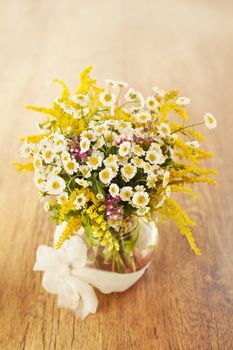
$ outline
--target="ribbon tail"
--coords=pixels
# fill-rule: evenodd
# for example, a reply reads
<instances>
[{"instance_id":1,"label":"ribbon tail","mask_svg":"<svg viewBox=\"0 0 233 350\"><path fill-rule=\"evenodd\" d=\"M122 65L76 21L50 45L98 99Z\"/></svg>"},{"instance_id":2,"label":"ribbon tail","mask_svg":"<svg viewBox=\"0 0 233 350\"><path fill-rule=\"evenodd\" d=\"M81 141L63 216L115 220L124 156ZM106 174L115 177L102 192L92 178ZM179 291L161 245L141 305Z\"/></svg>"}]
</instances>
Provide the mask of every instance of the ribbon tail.
<instances>
[{"instance_id":1,"label":"ribbon tail","mask_svg":"<svg viewBox=\"0 0 233 350\"><path fill-rule=\"evenodd\" d=\"M67 276L64 278L60 279L59 284L59 289L57 293L58 295L58 307L64 307L72 309L79 318L83 319L90 313L95 313L98 305L98 301L93 288L87 283L83 281L76 277L71 276Z\"/></svg>"},{"instance_id":2,"label":"ribbon tail","mask_svg":"<svg viewBox=\"0 0 233 350\"><path fill-rule=\"evenodd\" d=\"M58 300L58 306L61 307L71 308L74 312L79 305L80 297L76 283L76 282L73 277L68 276L67 277L62 279L59 285Z\"/></svg>"},{"instance_id":3,"label":"ribbon tail","mask_svg":"<svg viewBox=\"0 0 233 350\"><path fill-rule=\"evenodd\" d=\"M78 306L75 311L76 315L82 319L83 319L90 313L96 313L96 312L98 305L98 300L94 291L93 287L87 283L79 279L76 279L77 286L79 294L80 294L80 300Z\"/></svg>"}]
</instances>

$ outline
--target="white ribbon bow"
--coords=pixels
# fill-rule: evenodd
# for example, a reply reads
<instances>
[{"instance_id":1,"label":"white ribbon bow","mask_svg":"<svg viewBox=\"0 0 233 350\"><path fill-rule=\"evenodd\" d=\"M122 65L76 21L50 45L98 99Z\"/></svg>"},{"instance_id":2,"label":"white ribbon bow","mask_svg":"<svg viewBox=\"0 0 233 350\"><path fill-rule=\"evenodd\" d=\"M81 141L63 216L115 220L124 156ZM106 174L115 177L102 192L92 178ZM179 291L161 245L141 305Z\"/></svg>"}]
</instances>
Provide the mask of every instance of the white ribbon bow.
<instances>
[{"instance_id":1,"label":"white ribbon bow","mask_svg":"<svg viewBox=\"0 0 233 350\"><path fill-rule=\"evenodd\" d=\"M77 276L78 272L82 275L84 271L82 271L87 261L87 247L82 238L78 236L72 237L63 244L62 248L58 250L44 245L39 246L37 252L37 259L33 269L35 271L44 271L42 283L44 289L51 293L58 295L58 306L72 309L79 317L83 319L90 313L95 313L98 305L98 301L92 286L84 280L85 278Z\"/></svg>"},{"instance_id":2,"label":"white ribbon bow","mask_svg":"<svg viewBox=\"0 0 233 350\"><path fill-rule=\"evenodd\" d=\"M118 273L100 270L86 266L87 260L87 246L82 237L84 229L80 229L77 234L65 242L59 250L43 245L38 247L36 256L37 260L33 268L34 271L44 271L42 283L44 289L51 293L58 295L58 306L72 309L79 317L83 319L90 313L95 313L98 305L98 301L92 286L98 288L102 293L121 292L126 290L130 287L143 275L150 263L150 262L140 270L130 273ZM141 230L137 244L137 249L139 249L143 258L143 252L147 252L147 247L158 244L158 231L154 224L141 221ZM66 225L65 224L57 226L55 233L55 243Z\"/></svg>"}]
</instances>

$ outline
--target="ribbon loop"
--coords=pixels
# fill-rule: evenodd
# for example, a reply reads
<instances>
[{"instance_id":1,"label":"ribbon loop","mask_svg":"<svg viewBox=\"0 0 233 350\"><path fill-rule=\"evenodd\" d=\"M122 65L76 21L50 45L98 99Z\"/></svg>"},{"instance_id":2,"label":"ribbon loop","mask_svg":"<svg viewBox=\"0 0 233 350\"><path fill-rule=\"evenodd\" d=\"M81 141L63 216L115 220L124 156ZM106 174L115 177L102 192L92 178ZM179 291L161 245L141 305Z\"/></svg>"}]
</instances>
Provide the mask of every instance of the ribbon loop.
<instances>
[{"instance_id":1,"label":"ribbon loop","mask_svg":"<svg viewBox=\"0 0 233 350\"><path fill-rule=\"evenodd\" d=\"M95 313L98 305L98 301L92 286L82 278L72 275L72 266L75 267L76 275L79 270L81 271L85 265L87 260L87 249L86 245L78 235L65 242L64 246L59 250L43 245L37 248L37 259L33 269L35 271L44 271L44 274L42 284L45 290L51 293L58 295L58 305L61 307L66 307L71 309L81 318L85 318L90 313Z\"/></svg>"}]
</instances>

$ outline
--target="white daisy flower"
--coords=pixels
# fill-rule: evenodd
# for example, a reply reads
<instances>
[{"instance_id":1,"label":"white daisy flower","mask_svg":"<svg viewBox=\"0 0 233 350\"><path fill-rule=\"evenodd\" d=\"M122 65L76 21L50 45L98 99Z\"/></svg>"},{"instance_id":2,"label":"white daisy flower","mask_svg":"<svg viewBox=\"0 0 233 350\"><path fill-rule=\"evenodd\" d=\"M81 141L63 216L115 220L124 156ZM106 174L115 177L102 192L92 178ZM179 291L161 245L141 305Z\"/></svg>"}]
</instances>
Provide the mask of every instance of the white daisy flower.
<instances>
[{"instance_id":1,"label":"white daisy flower","mask_svg":"<svg viewBox=\"0 0 233 350\"><path fill-rule=\"evenodd\" d=\"M160 135L160 136L165 137L170 135L170 128L168 124L163 122L158 126L158 131Z\"/></svg>"},{"instance_id":2,"label":"white daisy flower","mask_svg":"<svg viewBox=\"0 0 233 350\"><path fill-rule=\"evenodd\" d=\"M171 172L167 171L164 173L163 182L162 184L164 188L165 187L168 185L170 177L170 173Z\"/></svg>"},{"instance_id":3,"label":"white daisy flower","mask_svg":"<svg viewBox=\"0 0 233 350\"><path fill-rule=\"evenodd\" d=\"M66 147L66 143L64 135L57 132L54 135L54 148L56 152L60 152L64 150Z\"/></svg>"},{"instance_id":4,"label":"white daisy flower","mask_svg":"<svg viewBox=\"0 0 233 350\"><path fill-rule=\"evenodd\" d=\"M41 174L36 172L34 175L34 183L37 189L40 191L44 192L45 190L45 186L46 182L45 180L45 176Z\"/></svg>"},{"instance_id":5,"label":"white daisy flower","mask_svg":"<svg viewBox=\"0 0 233 350\"><path fill-rule=\"evenodd\" d=\"M20 155L20 157L25 159L31 157L29 156L33 153L34 145L30 143L24 142L22 146L21 146L19 151Z\"/></svg>"},{"instance_id":6,"label":"white daisy flower","mask_svg":"<svg viewBox=\"0 0 233 350\"><path fill-rule=\"evenodd\" d=\"M104 139L107 145L109 145L109 146L113 144L115 140L117 134L116 133L109 130L105 132L104 135Z\"/></svg>"},{"instance_id":7,"label":"white daisy flower","mask_svg":"<svg viewBox=\"0 0 233 350\"><path fill-rule=\"evenodd\" d=\"M186 146L187 145L195 149L201 148L200 147L200 145L198 141L194 140L192 141L186 142Z\"/></svg>"},{"instance_id":8,"label":"white daisy flower","mask_svg":"<svg viewBox=\"0 0 233 350\"><path fill-rule=\"evenodd\" d=\"M113 177L115 177L117 175L119 168L119 166L116 162L115 164L111 164L110 167L112 169L113 173Z\"/></svg>"},{"instance_id":9,"label":"white daisy flower","mask_svg":"<svg viewBox=\"0 0 233 350\"><path fill-rule=\"evenodd\" d=\"M151 114L149 112L143 111L144 112L137 113L135 117L136 121L139 123L146 123L150 121L151 119Z\"/></svg>"},{"instance_id":10,"label":"white daisy flower","mask_svg":"<svg viewBox=\"0 0 233 350\"><path fill-rule=\"evenodd\" d=\"M142 166L145 173L147 173L151 172L152 166L149 162L145 162L145 160Z\"/></svg>"},{"instance_id":11,"label":"white daisy flower","mask_svg":"<svg viewBox=\"0 0 233 350\"><path fill-rule=\"evenodd\" d=\"M103 153L101 152L95 151L97 152L94 152L88 157L87 164L91 169L95 170L101 166L102 165L103 157Z\"/></svg>"},{"instance_id":12,"label":"white daisy flower","mask_svg":"<svg viewBox=\"0 0 233 350\"><path fill-rule=\"evenodd\" d=\"M113 177L113 172L111 168L110 167L106 167L106 168L101 171L100 170L99 177L100 181L103 183L108 185L111 181Z\"/></svg>"},{"instance_id":13,"label":"white daisy flower","mask_svg":"<svg viewBox=\"0 0 233 350\"><path fill-rule=\"evenodd\" d=\"M162 162L162 158L161 153L154 150L149 150L146 154L146 160L147 160L152 164L160 164Z\"/></svg>"},{"instance_id":14,"label":"white daisy flower","mask_svg":"<svg viewBox=\"0 0 233 350\"><path fill-rule=\"evenodd\" d=\"M142 147L137 144L134 143L132 146L131 151L137 156L141 156L145 155L145 152Z\"/></svg>"},{"instance_id":15,"label":"white daisy flower","mask_svg":"<svg viewBox=\"0 0 233 350\"><path fill-rule=\"evenodd\" d=\"M89 97L87 95L79 94L77 95L72 95L70 96L70 100L81 106L85 106L87 105L89 101Z\"/></svg>"},{"instance_id":16,"label":"white daisy flower","mask_svg":"<svg viewBox=\"0 0 233 350\"><path fill-rule=\"evenodd\" d=\"M131 143L129 141L125 141L121 143L119 149L118 153L119 153L120 156L124 157L128 155L130 151L131 147Z\"/></svg>"},{"instance_id":17,"label":"white daisy flower","mask_svg":"<svg viewBox=\"0 0 233 350\"><path fill-rule=\"evenodd\" d=\"M97 148L102 148L102 147L105 143L105 141L102 135L101 138L100 136L96 142L95 141L94 147Z\"/></svg>"},{"instance_id":18,"label":"white daisy flower","mask_svg":"<svg viewBox=\"0 0 233 350\"><path fill-rule=\"evenodd\" d=\"M159 143L155 142L153 142L152 144L151 142L150 149L151 150L153 150L161 154L162 155L161 147L160 147Z\"/></svg>"},{"instance_id":19,"label":"white daisy flower","mask_svg":"<svg viewBox=\"0 0 233 350\"><path fill-rule=\"evenodd\" d=\"M149 202L149 197L148 193L143 191L139 191L139 192L134 193L132 200L133 205L137 207L143 207L147 206L147 205Z\"/></svg>"},{"instance_id":20,"label":"white daisy flower","mask_svg":"<svg viewBox=\"0 0 233 350\"><path fill-rule=\"evenodd\" d=\"M152 175L150 176L156 175L157 176L159 169L160 169L158 165L156 163L155 165L151 165L151 169L149 174L147 175L149 176Z\"/></svg>"},{"instance_id":21,"label":"white daisy flower","mask_svg":"<svg viewBox=\"0 0 233 350\"><path fill-rule=\"evenodd\" d=\"M121 172L122 176L125 181L129 181L131 179L136 175L137 171L137 167L133 165L129 164L124 165L121 169Z\"/></svg>"},{"instance_id":22,"label":"white daisy flower","mask_svg":"<svg viewBox=\"0 0 233 350\"><path fill-rule=\"evenodd\" d=\"M66 161L63 163L65 171L69 174L72 175L76 172L77 172L78 164L75 160L70 160Z\"/></svg>"},{"instance_id":23,"label":"white daisy flower","mask_svg":"<svg viewBox=\"0 0 233 350\"><path fill-rule=\"evenodd\" d=\"M48 164L53 162L56 154L54 152L51 148L45 148L42 153L42 157L45 162L46 163Z\"/></svg>"},{"instance_id":24,"label":"white daisy flower","mask_svg":"<svg viewBox=\"0 0 233 350\"><path fill-rule=\"evenodd\" d=\"M137 167L138 168L143 168L144 164L144 162L141 158L137 157L135 157L131 159L131 163Z\"/></svg>"},{"instance_id":25,"label":"white daisy flower","mask_svg":"<svg viewBox=\"0 0 233 350\"><path fill-rule=\"evenodd\" d=\"M58 204L62 204L64 202L68 199L68 195L67 192L63 192L57 196L57 200Z\"/></svg>"},{"instance_id":26,"label":"white daisy flower","mask_svg":"<svg viewBox=\"0 0 233 350\"><path fill-rule=\"evenodd\" d=\"M91 177L91 172L88 166L86 165L80 165L79 167L79 171L80 171L83 177L87 178Z\"/></svg>"},{"instance_id":27,"label":"white daisy flower","mask_svg":"<svg viewBox=\"0 0 233 350\"><path fill-rule=\"evenodd\" d=\"M122 201L130 201L131 197L132 197L133 193L132 187L128 186L123 187L120 191L120 197Z\"/></svg>"},{"instance_id":28,"label":"white daisy flower","mask_svg":"<svg viewBox=\"0 0 233 350\"><path fill-rule=\"evenodd\" d=\"M117 155L113 154L111 154L104 160L104 164L107 168L109 166L116 165L118 161L118 159Z\"/></svg>"},{"instance_id":29,"label":"white daisy flower","mask_svg":"<svg viewBox=\"0 0 233 350\"><path fill-rule=\"evenodd\" d=\"M146 190L144 186L142 185L137 185L135 188L135 190L139 192L144 191Z\"/></svg>"},{"instance_id":30,"label":"white daisy flower","mask_svg":"<svg viewBox=\"0 0 233 350\"><path fill-rule=\"evenodd\" d=\"M91 183L91 182L84 179L81 179L77 178L76 177L75 182L82 187L87 187L92 184Z\"/></svg>"},{"instance_id":31,"label":"white daisy flower","mask_svg":"<svg viewBox=\"0 0 233 350\"><path fill-rule=\"evenodd\" d=\"M85 153L89 150L90 146L90 140L86 137L82 137L80 141L80 148L82 153Z\"/></svg>"},{"instance_id":32,"label":"white daisy flower","mask_svg":"<svg viewBox=\"0 0 233 350\"><path fill-rule=\"evenodd\" d=\"M86 198L84 194L82 193L78 195L77 196L75 200L74 199L74 204L77 210L79 210L84 206L86 202Z\"/></svg>"},{"instance_id":33,"label":"white daisy flower","mask_svg":"<svg viewBox=\"0 0 233 350\"><path fill-rule=\"evenodd\" d=\"M157 111L160 104L159 103L153 96L149 96L146 100L146 107L147 107L149 111L154 112L156 112Z\"/></svg>"},{"instance_id":34,"label":"white daisy flower","mask_svg":"<svg viewBox=\"0 0 233 350\"><path fill-rule=\"evenodd\" d=\"M66 162L71 161L71 159L70 155L67 151L63 151L61 155L61 158L63 163Z\"/></svg>"},{"instance_id":35,"label":"white daisy flower","mask_svg":"<svg viewBox=\"0 0 233 350\"><path fill-rule=\"evenodd\" d=\"M102 104L102 105L106 106L110 106L109 107L115 104L116 100L116 95L105 91L106 92L102 92L99 96L99 99Z\"/></svg>"},{"instance_id":36,"label":"white daisy flower","mask_svg":"<svg viewBox=\"0 0 233 350\"><path fill-rule=\"evenodd\" d=\"M212 114L208 112L208 113L205 114L204 117L205 126L209 129L213 129L217 127L217 122L215 118Z\"/></svg>"},{"instance_id":37,"label":"white daisy flower","mask_svg":"<svg viewBox=\"0 0 233 350\"><path fill-rule=\"evenodd\" d=\"M166 92L165 91L161 89L156 86L152 88L155 93L155 95L161 98L163 98L165 96Z\"/></svg>"},{"instance_id":38,"label":"white daisy flower","mask_svg":"<svg viewBox=\"0 0 233 350\"><path fill-rule=\"evenodd\" d=\"M84 137L88 138L90 141L96 141L97 137L97 135L95 135L93 130L89 129L90 130L84 130L81 134L81 138Z\"/></svg>"},{"instance_id":39,"label":"white daisy flower","mask_svg":"<svg viewBox=\"0 0 233 350\"><path fill-rule=\"evenodd\" d=\"M58 175L61 171L61 166L49 165L46 167L46 174L53 174Z\"/></svg>"},{"instance_id":40,"label":"white daisy flower","mask_svg":"<svg viewBox=\"0 0 233 350\"><path fill-rule=\"evenodd\" d=\"M99 125L96 125L95 128L95 133L99 136L104 135L104 134L108 129L109 128L105 125L103 124Z\"/></svg>"},{"instance_id":41,"label":"white daisy flower","mask_svg":"<svg viewBox=\"0 0 233 350\"><path fill-rule=\"evenodd\" d=\"M119 188L117 184L113 183L112 183L109 188L109 192L111 195L111 196L115 198L119 193Z\"/></svg>"},{"instance_id":42,"label":"white daisy flower","mask_svg":"<svg viewBox=\"0 0 233 350\"><path fill-rule=\"evenodd\" d=\"M57 195L61 193L65 190L66 186L66 184L64 180L59 176L55 175L50 175L47 180L46 185L46 190L48 193L49 194L53 195Z\"/></svg>"},{"instance_id":43,"label":"white daisy flower","mask_svg":"<svg viewBox=\"0 0 233 350\"><path fill-rule=\"evenodd\" d=\"M116 87L117 83L116 85L117 82L111 79L106 79L105 81L108 85L112 87Z\"/></svg>"},{"instance_id":44,"label":"white daisy flower","mask_svg":"<svg viewBox=\"0 0 233 350\"><path fill-rule=\"evenodd\" d=\"M41 140L38 145L38 149L42 152L45 148L49 148L49 147L51 148L52 146L50 142L49 142L47 138L45 138Z\"/></svg>"},{"instance_id":45,"label":"white daisy flower","mask_svg":"<svg viewBox=\"0 0 233 350\"><path fill-rule=\"evenodd\" d=\"M136 91L132 88L130 88L125 95L125 100L127 101L131 101L140 100L142 98L142 94L140 92Z\"/></svg>"},{"instance_id":46,"label":"white daisy flower","mask_svg":"<svg viewBox=\"0 0 233 350\"><path fill-rule=\"evenodd\" d=\"M121 88L125 88L128 87L128 83L123 81L116 81L116 85Z\"/></svg>"},{"instance_id":47,"label":"white daisy flower","mask_svg":"<svg viewBox=\"0 0 233 350\"><path fill-rule=\"evenodd\" d=\"M33 164L35 169L40 169L42 166L42 160L40 156L36 154L35 154L33 158L34 158L33 160Z\"/></svg>"},{"instance_id":48,"label":"white daisy flower","mask_svg":"<svg viewBox=\"0 0 233 350\"><path fill-rule=\"evenodd\" d=\"M178 99L177 97L176 104L178 105L185 106L189 104L190 104L191 100L190 98L186 97L179 97Z\"/></svg>"}]
</instances>

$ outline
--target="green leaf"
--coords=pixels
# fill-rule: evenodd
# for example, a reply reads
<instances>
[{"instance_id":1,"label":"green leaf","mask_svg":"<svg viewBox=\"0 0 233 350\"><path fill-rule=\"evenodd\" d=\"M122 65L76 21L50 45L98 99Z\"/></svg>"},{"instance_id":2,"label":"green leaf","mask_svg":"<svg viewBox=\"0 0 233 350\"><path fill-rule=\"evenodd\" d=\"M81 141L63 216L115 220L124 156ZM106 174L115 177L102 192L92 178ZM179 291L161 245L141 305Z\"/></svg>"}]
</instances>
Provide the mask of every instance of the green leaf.
<instances>
[{"instance_id":1,"label":"green leaf","mask_svg":"<svg viewBox=\"0 0 233 350\"><path fill-rule=\"evenodd\" d=\"M93 189L93 190L96 196L98 194L102 196L104 202L105 200L105 193L104 186L97 178L97 173L94 173L92 177Z\"/></svg>"}]
</instances>

